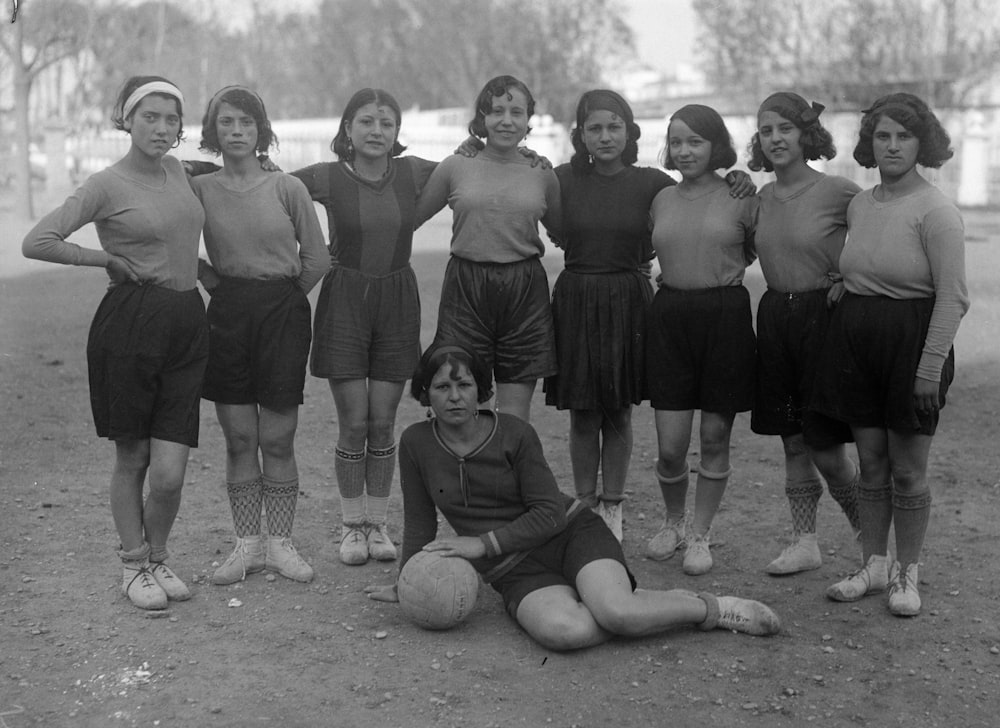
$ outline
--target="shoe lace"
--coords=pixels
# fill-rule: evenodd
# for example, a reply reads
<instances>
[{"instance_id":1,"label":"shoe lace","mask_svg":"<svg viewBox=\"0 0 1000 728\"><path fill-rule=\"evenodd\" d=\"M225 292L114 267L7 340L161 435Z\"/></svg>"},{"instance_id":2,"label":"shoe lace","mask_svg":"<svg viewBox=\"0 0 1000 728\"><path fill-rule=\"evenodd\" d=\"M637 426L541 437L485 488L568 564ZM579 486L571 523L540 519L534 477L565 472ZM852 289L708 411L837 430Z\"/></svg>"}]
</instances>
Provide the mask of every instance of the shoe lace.
<instances>
[{"instance_id":1,"label":"shoe lace","mask_svg":"<svg viewBox=\"0 0 1000 728\"><path fill-rule=\"evenodd\" d=\"M145 566L138 569L126 588L126 590L130 589L133 583L139 580L139 588L144 589L153 588L157 584L149 568Z\"/></svg>"}]
</instances>

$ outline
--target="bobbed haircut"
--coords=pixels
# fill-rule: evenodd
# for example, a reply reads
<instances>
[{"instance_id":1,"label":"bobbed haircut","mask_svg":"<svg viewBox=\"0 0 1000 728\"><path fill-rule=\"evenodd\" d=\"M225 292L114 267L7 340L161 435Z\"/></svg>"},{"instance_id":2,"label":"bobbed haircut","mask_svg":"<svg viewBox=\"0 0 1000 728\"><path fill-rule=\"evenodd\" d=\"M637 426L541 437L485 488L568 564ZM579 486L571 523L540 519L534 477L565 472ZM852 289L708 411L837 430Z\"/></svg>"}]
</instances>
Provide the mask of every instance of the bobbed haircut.
<instances>
[{"instance_id":1,"label":"bobbed haircut","mask_svg":"<svg viewBox=\"0 0 1000 728\"><path fill-rule=\"evenodd\" d=\"M222 103L227 103L252 117L257 129L257 142L256 151L261 154L266 154L271 147L278 144L277 136L273 131L263 102L259 95L246 88L235 86L222 89L210 101L202 120L202 127L200 149L218 155L221 151L216 122Z\"/></svg>"},{"instance_id":2,"label":"bobbed haircut","mask_svg":"<svg viewBox=\"0 0 1000 728\"><path fill-rule=\"evenodd\" d=\"M938 168L955 154L950 145L950 137L936 116L922 99L910 93L894 93L879 97L870 108L862 111L863 115L859 135L859 140L853 152L854 159L863 167L872 168L877 166L872 145L874 132L879 120L885 117L893 120L915 135L919 141L917 163L928 168Z\"/></svg>"},{"instance_id":3,"label":"bobbed haircut","mask_svg":"<svg viewBox=\"0 0 1000 728\"><path fill-rule=\"evenodd\" d=\"M343 112L337 133L331 142L330 148L340 160L351 161L354 157L354 150L350 142L350 136L348 130L360 108L369 104L389 107L395 116L397 127L397 137L389 153L390 158L399 156L407 147L399 143L398 134L401 127L402 115L400 105L392 95L383 89L366 87L357 91L353 94Z\"/></svg>"},{"instance_id":4,"label":"bobbed haircut","mask_svg":"<svg viewBox=\"0 0 1000 728\"><path fill-rule=\"evenodd\" d=\"M448 364L451 368L451 376L455 377L460 366L466 366L476 383L479 404L493 397L492 383L486 367L475 352L460 345L442 343L430 347L423 353L411 379L411 396L424 406L430 406L429 391L433 379L442 366Z\"/></svg>"},{"instance_id":5,"label":"bobbed haircut","mask_svg":"<svg viewBox=\"0 0 1000 728\"><path fill-rule=\"evenodd\" d=\"M683 122L695 133L711 143L711 154L709 162L709 169L713 170L730 168L737 162L737 157L732 138L720 114L710 107L699 104L690 104L681 108L671 116L670 123L677 121ZM669 134L669 125L664 149L660 156L660 163L668 170L678 169L670 154Z\"/></svg>"},{"instance_id":6,"label":"bobbed haircut","mask_svg":"<svg viewBox=\"0 0 1000 728\"><path fill-rule=\"evenodd\" d=\"M509 75L502 75L489 80L478 94L474 104L474 116L468 126L469 133L479 138L487 138L487 132L485 124L485 117L491 113L494 97L509 96L512 89L516 89L524 93L527 103L527 114L530 119L535 113L535 101L528 87L521 80ZM528 126L526 133L530 133L532 127Z\"/></svg>"},{"instance_id":7,"label":"bobbed haircut","mask_svg":"<svg viewBox=\"0 0 1000 728\"><path fill-rule=\"evenodd\" d=\"M758 120L763 111L772 111L795 125L801 132L799 143L802 149L804 160L808 162L820 159L832 160L836 155L837 151L832 135L822 124L819 119L819 112L807 113L811 109L799 95L786 92L784 95L800 101L797 105L774 103L763 105L758 112ZM755 131L748 146L749 160L747 166L753 171L773 172L773 166L762 150L759 132ZM821 111L824 107L814 104L811 108ZM769 100L781 95L775 94Z\"/></svg>"},{"instance_id":8,"label":"bobbed haircut","mask_svg":"<svg viewBox=\"0 0 1000 728\"><path fill-rule=\"evenodd\" d=\"M123 112L125 103L136 89L148 83L157 82L164 82L175 85L163 76L148 75L146 76L132 76L124 82L118 94L111 118L114 128L129 133L125 126L126 121L132 117L141 103L131 110L127 119ZM181 100L175 96L161 92L155 92L148 94L175 101L180 119L180 123L177 136L171 148L177 147L184 138L183 119L183 105Z\"/></svg>"},{"instance_id":9,"label":"bobbed haircut","mask_svg":"<svg viewBox=\"0 0 1000 728\"><path fill-rule=\"evenodd\" d=\"M619 94L613 91L604 89L595 89L584 93L579 100L576 112L576 124L571 133L571 140L574 151L570 161L572 169L579 174L589 172L593 167L591 156L583 139L583 134L587 117L595 110L609 110L621 117L625 121L627 140L620 160L627 166L634 164L638 158L638 140L641 136L641 129L634 121L633 111L627 101Z\"/></svg>"}]
</instances>

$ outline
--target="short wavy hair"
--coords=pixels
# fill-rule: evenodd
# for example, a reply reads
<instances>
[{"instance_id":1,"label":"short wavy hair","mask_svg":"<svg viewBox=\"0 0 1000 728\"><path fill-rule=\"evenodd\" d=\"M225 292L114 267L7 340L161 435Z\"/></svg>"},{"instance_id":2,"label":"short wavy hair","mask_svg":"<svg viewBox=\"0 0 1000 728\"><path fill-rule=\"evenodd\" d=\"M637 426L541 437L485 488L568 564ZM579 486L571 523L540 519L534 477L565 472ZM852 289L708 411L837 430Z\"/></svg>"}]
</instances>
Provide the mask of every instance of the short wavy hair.
<instances>
[{"instance_id":1,"label":"short wavy hair","mask_svg":"<svg viewBox=\"0 0 1000 728\"><path fill-rule=\"evenodd\" d=\"M398 101L389 93L383 89L366 87L355 92L350 99L342 114L338 130L330 145L330 149L335 153L340 160L351 161L354 157L354 149L350 143L350 136L347 130L353 121L359 109L365 105L372 104L389 107L395 116L397 125L397 137L389 153L389 157L396 157L403 153L407 147L398 142L398 134L401 129L402 113Z\"/></svg>"},{"instance_id":2,"label":"short wavy hair","mask_svg":"<svg viewBox=\"0 0 1000 728\"><path fill-rule=\"evenodd\" d=\"M627 141L621 157L622 162L627 166L634 164L638 159L638 140L641 136L641 128L635 123L633 112L627 101L619 94L613 91L602 89L595 89L584 93L579 100L576 112L576 124L571 133L571 141L574 151L570 161L572 169L579 173L589 172L593 166L590 154L583 139L583 135L586 119L593 110L606 109L608 105L620 107L626 127ZM603 101L612 103L599 103Z\"/></svg>"},{"instance_id":3,"label":"short wavy hair","mask_svg":"<svg viewBox=\"0 0 1000 728\"><path fill-rule=\"evenodd\" d=\"M836 157L837 151L832 135L820 122L819 115L825 107L817 103L809 104L800 95L790 92L779 92L768 97L758 110L758 119L763 112L772 111L795 125L801 132L799 143L802 149L803 157L806 162L820 159L830 160ZM762 150L759 132L755 131L748 146L749 160L747 166L753 171L773 172L773 166Z\"/></svg>"},{"instance_id":4,"label":"short wavy hair","mask_svg":"<svg viewBox=\"0 0 1000 728\"><path fill-rule=\"evenodd\" d=\"M916 136L919 141L917 163L928 168L938 168L954 156L950 137L936 116L922 99L910 93L894 93L878 98L870 108L864 110L859 135L859 140L853 152L854 159L863 167L872 168L877 166L873 149L873 135L879 120L884 116L898 123Z\"/></svg>"},{"instance_id":5,"label":"short wavy hair","mask_svg":"<svg viewBox=\"0 0 1000 728\"><path fill-rule=\"evenodd\" d=\"M434 376L444 364L451 364L453 375L456 367L465 365L476 382L478 402L482 403L490 399L493 395L492 383L487 369L481 359L474 351L461 345L445 343L430 346L422 355L412 376L410 393L421 405L430 406L429 391Z\"/></svg>"},{"instance_id":6,"label":"short wavy hair","mask_svg":"<svg viewBox=\"0 0 1000 728\"><path fill-rule=\"evenodd\" d=\"M470 134L479 138L487 138L487 132L485 124L485 118L492 110L493 98L508 95L511 89L517 89L525 95L527 103L527 115L529 119L535 114L535 100L527 86L521 80L509 75L502 75L489 80L476 97L474 108L474 116L467 127ZM531 127L527 126L526 134L531 132Z\"/></svg>"},{"instance_id":7,"label":"short wavy hair","mask_svg":"<svg viewBox=\"0 0 1000 728\"><path fill-rule=\"evenodd\" d=\"M218 155L222 153L218 136L217 123L218 114L222 103L227 103L252 117L257 128L257 143L255 151L260 154L266 154L272 146L277 147L278 143L277 135L273 131L263 101L258 94L243 87L235 86L221 90L210 100L202 120L200 150Z\"/></svg>"},{"instance_id":8,"label":"short wavy hair","mask_svg":"<svg viewBox=\"0 0 1000 728\"><path fill-rule=\"evenodd\" d=\"M691 130L711 143L711 153L709 164L710 170L728 169L736 163L737 157L732 138L721 116L716 110L702 104L690 104L681 108L671 116L670 122L680 121L686 124ZM677 167L670 155L669 138L669 125L665 145L659 160L665 169L676 171Z\"/></svg>"},{"instance_id":9,"label":"short wavy hair","mask_svg":"<svg viewBox=\"0 0 1000 728\"><path fill-rule=\"evenodd\" d=\"M155 82L164 82L175 85L165 77L153 75L145 76L132 76L125 81L119 91L111 117L114 128L120 131L129 132L125 127L126 118L123 112L125 103L134 91L145 84ZM176 102L180 123L177 136L171 148L177 147L184 138L183 117L183 102L174 96L160 92L155 92L149 95L159 96L168 99L172 99ZM135 108L130 113L128 118L134 116Z\"/></svg>"}]
</instances>

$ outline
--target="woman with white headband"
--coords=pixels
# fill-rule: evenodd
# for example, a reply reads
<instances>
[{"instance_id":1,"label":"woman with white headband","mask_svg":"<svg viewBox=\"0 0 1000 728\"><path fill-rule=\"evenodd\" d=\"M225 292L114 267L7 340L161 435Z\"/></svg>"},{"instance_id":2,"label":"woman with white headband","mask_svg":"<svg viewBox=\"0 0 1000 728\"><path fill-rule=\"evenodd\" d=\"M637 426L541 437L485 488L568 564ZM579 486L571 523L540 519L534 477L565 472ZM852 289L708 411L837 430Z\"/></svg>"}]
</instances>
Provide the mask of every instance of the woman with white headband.
<instances>
[{"instance_id":1,"label":"woman with white headband","mask_svg":"<svg viewBox=\"0 0 1000 728\"><path fill-rule=\"evenodd\" d=\"M209 350L204 303L197 289L198 249L204 214L179 161L166 153L182 139L183 95L173 84L158 75L128 78L119 94L113 117L114 126L132 137L128 153L112 166L92 176L58 208L41 219L26 237L21 248L26 257L64 264L105 268L111 283L92 321L87 348L91 404L98 435L114 441L116 456L110 487L111 510L120 540L119 554L124 566L122 590L135 606L144 609L165 609L169 601L191 598L187 587L165 564L168 537L179 507L189 449L198 445L200 391ZM83 247L69 241L69 236L91 221L95 225L102 250ZM148 473L149 489L144 501L143 492Z\"/></svg>"},{"instance_id":2,"label":"woman with white headband","mask_svg":"<svg viewBox=\"0 0 1000 728\"><path fill-rule=\"evenodd\" d=\"M299 489L294 443L311 339L311 307L305 295L320 281L331 262L307 186L294 176L262 170L256 154L265 154L276 141L261 98L243 86L226 86L211 99L202 122L201 150L222 156L224 166L216 172L192 178L192 187L205 208L205 245L211 264L202 263L199 277L212 297L208 307L211 343L203 396L213 402L226 440L226 484L236 535L235 550L211 577L214 584L229 585L266 568L298 582L311 582L314 572L290 541ZM266 511L267 537L261 535L262 510Z\"/></svg>"}]
</instances>

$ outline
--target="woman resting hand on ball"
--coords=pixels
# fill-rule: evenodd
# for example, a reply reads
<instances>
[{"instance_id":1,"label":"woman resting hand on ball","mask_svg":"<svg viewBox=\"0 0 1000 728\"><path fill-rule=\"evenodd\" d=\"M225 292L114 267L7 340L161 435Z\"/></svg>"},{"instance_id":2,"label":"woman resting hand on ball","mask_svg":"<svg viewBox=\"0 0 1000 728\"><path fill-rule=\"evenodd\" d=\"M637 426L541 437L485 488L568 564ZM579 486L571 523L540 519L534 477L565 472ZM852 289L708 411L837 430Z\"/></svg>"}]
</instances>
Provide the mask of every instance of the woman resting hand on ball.
<instances>
[{"instance_id":1,"label":"woman resting hand on ball","mask_svg":"<svg viewBox=\"0 0 1000 728\"><path fill-rule=\"evenodd\" d=\"M464 347L442 343L425 351L411 381L411 395L434 412L431 419L408 427L400 439L399 460L404 507L404 534L400 569L420 549L468 559L485 580L502 596L508 612L537 642L552 650L571 650L601 644L615 635L641 636L691 624L706 630L717 627L758 635L770 635L780 631L779 619L769 607L756 601L681 590L659 591L637 590L620 545L603 520L575 498L561 492L544 457L539 439L532 426L517 417L478 407L492 396L487 371L476 355ZM396 586L366 588L371 599L397 602ZM437 539L436 508L446 519L458 536Z\"/></svg>"}]
</instances>

